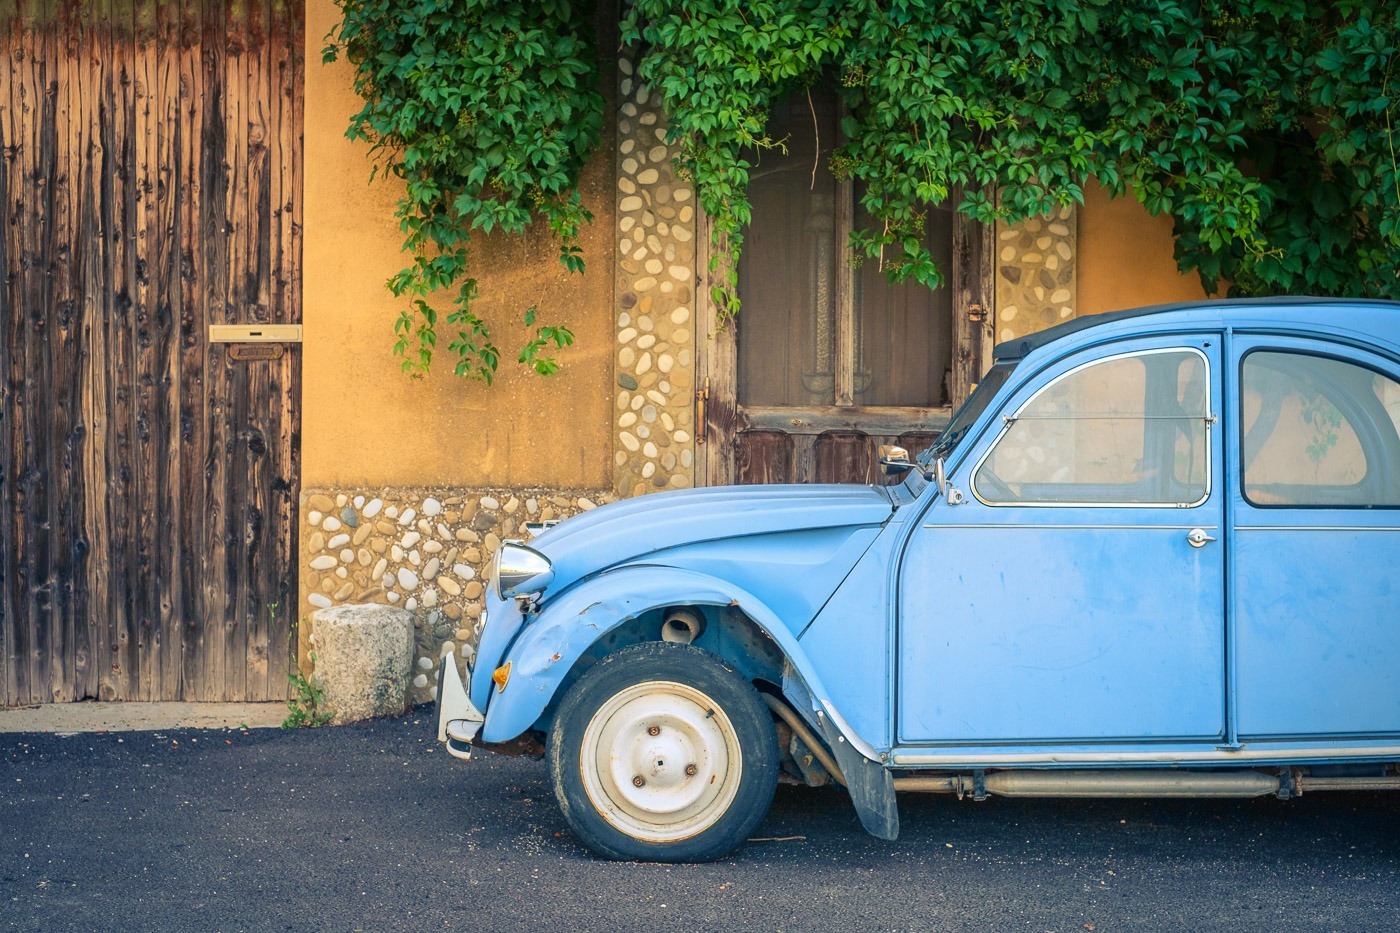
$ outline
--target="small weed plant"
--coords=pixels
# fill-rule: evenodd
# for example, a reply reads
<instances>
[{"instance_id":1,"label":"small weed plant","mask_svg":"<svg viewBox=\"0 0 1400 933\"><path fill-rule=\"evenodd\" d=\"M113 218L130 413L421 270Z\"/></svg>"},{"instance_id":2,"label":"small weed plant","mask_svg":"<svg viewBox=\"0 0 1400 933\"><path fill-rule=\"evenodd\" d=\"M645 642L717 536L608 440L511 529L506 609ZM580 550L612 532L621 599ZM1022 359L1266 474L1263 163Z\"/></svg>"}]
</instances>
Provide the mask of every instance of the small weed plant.
<instances>
[{"instance_id":1,"label":"small weed plant","mask_svg":"<svg viewBox=\"0 0 1400 933\"><path fill-rule=\"evenodd\" d=\"M289 713L280 726L284 730L302 727L317 727L329 724L335 713L326 703L323 689L316 684L313 677L305 677L298 671L294 670L289 676L292 694L287 703ZM312 663L317 659L313 651L309 656Z\"/></svg>"}]
</instances>

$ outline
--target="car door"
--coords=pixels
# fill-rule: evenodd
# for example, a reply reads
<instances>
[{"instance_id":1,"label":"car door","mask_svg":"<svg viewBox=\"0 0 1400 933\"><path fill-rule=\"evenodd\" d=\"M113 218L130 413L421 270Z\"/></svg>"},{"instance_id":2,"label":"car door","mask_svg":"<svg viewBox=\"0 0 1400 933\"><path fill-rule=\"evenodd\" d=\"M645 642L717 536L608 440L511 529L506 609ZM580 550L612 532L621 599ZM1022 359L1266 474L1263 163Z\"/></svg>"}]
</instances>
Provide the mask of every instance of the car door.
<instances>
[{"instance_id":1,"label":"car door","mask_svg":"<svg viewBox=\"0 0 1400 933\"><path fill-rule=\"evenodd\" d=\"M1065 358L1032 377L1004 406L1000 424L959 455L949 474L957 493L937 499L912 533L899 570L896 730L899 744L1086 744L1140 740L1220 740L1225 731L1224 549L1218 472L1222 447L1215 417L1221 396L1218 335L1202 334L1121 342Z\"/></svg>"},{"instance_id":2,"label":"car door","mask_svg":"<svg viewBox=\"0 0 1400 933\"><path fill-rule=\"evenodd\" d=\"M1242 741L1282 737L1337 739L1400 735L1400 586L1395 576L1400 559L1400 369L1394 362L1341 344L1284 337L1237 337L1232 347L1238 378L1232 390L1231 409L1239 413L1230 441L1238 445L1242 479L1230 491L1236 526L1233 548L1233 602L1238 729Z\"/></svg>"}]
</instances>

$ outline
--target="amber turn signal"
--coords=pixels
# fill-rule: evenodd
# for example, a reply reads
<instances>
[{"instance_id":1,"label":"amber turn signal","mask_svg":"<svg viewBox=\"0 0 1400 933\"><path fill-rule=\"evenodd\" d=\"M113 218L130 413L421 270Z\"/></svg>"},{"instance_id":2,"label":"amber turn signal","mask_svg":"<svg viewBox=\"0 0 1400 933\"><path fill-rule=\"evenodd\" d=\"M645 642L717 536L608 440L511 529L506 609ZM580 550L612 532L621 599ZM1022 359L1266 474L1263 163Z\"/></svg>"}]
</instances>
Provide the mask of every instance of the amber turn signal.
<instances>
[{"instance_id":1,"label":"amber turn signal","mask_svg":"<svg viewBox=\"0 0 1400 933\"><path fill-rule=\"evenodd\" d=\"M506 664L493 670L492 681L496 684L499 691L503 691L505 688L510 676L512 663L508 661Z\"/></svg>"}]
</instances>

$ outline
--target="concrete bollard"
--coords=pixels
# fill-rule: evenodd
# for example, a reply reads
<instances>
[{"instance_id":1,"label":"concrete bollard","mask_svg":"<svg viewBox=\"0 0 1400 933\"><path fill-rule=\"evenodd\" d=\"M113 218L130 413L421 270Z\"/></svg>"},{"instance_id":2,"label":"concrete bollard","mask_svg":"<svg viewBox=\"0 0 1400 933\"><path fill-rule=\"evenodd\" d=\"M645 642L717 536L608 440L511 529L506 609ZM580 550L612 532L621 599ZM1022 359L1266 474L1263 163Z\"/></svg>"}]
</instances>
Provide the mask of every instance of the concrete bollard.
<instances>
[{"instance_id":1,"label":"concrete bollard","mask_svg":"<svg viewBox=\"0 0 1400 933\"><path fill-rule=\"evenodd\" d=\"M313 676L324 692L324 701L334 713L333 723L340 724L378 717L403 714L411 704L409 686L414 646L414 616L405 609L383 605L342 605L315 611L311 616L311 639L315 656Z\"/></svg>"}]
</instances>

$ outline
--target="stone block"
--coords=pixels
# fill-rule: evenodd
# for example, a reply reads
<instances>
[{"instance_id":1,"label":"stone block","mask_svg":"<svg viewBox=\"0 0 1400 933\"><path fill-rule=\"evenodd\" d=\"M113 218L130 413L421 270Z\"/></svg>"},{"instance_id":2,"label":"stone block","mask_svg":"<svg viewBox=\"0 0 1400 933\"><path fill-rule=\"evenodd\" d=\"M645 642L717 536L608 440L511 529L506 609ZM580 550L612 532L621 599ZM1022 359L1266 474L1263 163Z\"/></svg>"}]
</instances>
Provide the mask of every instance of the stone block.
<instances>
[{"instance_id":1,"label":"stone block","mask_svg":"<svg viewBox=\"0 0 1400 933\"><path fill-rule=\"evenodd\" d=\"M409 687L414 650L414 615L405 609L382 605L342 605L315 611L311 616L312 633L315 655L314 674L324 693L325 702L334 712L334 723L339 724L378 717L400 715L411 706Z\"/></svg>"}]
</instances>

